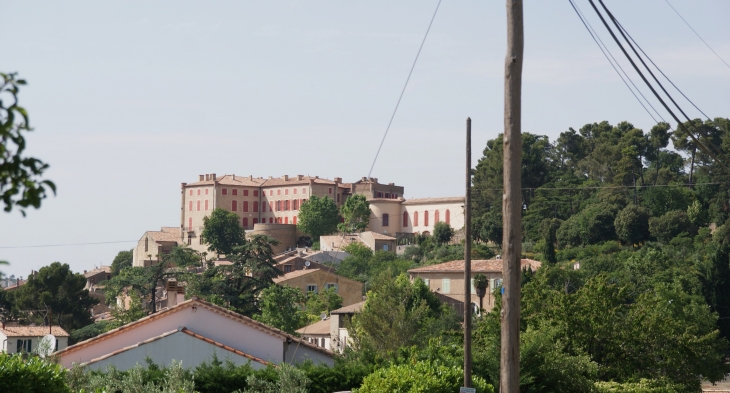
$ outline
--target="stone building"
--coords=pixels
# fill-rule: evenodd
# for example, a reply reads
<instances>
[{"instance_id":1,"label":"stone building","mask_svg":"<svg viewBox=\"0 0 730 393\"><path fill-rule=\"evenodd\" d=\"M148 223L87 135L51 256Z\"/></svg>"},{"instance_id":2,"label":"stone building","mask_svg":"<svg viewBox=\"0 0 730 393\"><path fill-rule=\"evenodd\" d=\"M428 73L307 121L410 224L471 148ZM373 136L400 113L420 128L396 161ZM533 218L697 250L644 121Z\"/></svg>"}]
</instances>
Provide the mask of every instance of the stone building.
<instances>
[{"instance_id":1,"label":"stone building","mask_svg":"<svg viewBox=\"0 0 730 393\"><path fill-rule=\"evenodd\" d=\"M162 227L160 231L148 231L141 237L133 251L133 266L137 266L142 267L154 265L160 262L164 255L172 251L173 247L180 244L180 228L176 227Z\"/></svg>"}]
</instances>

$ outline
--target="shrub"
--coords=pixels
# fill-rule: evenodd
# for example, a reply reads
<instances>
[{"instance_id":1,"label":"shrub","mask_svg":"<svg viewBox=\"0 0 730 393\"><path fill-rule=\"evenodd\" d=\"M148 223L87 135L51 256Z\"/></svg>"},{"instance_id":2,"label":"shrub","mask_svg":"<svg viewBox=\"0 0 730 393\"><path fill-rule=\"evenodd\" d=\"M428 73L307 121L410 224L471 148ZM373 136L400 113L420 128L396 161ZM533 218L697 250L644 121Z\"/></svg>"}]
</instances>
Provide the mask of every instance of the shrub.
<instances>
[{"instance_id":1,"label":"shrub","mask_svg":"<svg viewBox=\"0 0 730 393\"><path fill-rule=\"evenodd\" d=\"M60 365L52 363L37 357L29 357L24 360L24 355L18 354L9 355L4 353L0 353L0 385L2 385L2 391L7 392L42 393L46 392L51 393L57 393L72 392L65 383L66 371Z\"/></svg>"},{"instance_id":2,"label":"shrub","mask_svg":"<svg viewBox=\"0 0 730 393\"><path fill-rule=\"evenodd\" d=\"M365 378L361 387L355 391L359 393L399 392L408 393L418 393L422 392L437 393L452 393L458 391L463 382L463 369L456 367L450 367L419 361L414 364L395 365L377 370ZM473 385L478 393L493 393L493 387L485 382L482 378L474 376Z\"/></svg>"},{"instance_id":3,"label":"shrub","mask_svg":"<svg viewBox=\"0 0 730 393\"><path fill-rule=\"evenodd\" d=\"M443 221L439 221L434 225L433 236L435 240L436 240L438 244L446 244L450 242L454 234L454 229L450 225Z\"/></svg>"},{"instance_id":4,"label":"shrub","mask_svg":"<svg viewBox=\"0 0 730 393\"><path fill-rule=\"evenodd\" d=\"M615 219L614 224L617 236L624 244L631 245L641 243L649 239L650 234L649 229L650 210L646 208L630 204L620 211Z\"/></svg>"},{"instance_id":5,"label":"shrub","mask_svg":"<svg viewBox=\"0 0 730 393\"><path fill-rule=\"evenodd\" d=\"M195 388L197 392L204 393L231 392L237 389L241 389L247 387L246 381L249 376L253 374L253 368L248 364L241 366L237 366L229 360L222 362L215 355L210 363L205 362L196 367L194 371Z\"/></svg>"},{"instance_id":6,"label":"shrub","mask_svg":"<svg viewBox=\"0 0 730 393\"><path fill-rule=\"evenodd\" d=\"M670 211L660 217L652 217L649 221L649 228L651 235L661 242L665 243L669 243L673 238L681 233L689 230L691 226L689 219L685 211L678 210Z\"/></svg>"},{"instance_id":7,"label":"shrub","mask_svg":"<svg viewBox=\"0 0 730 393\"><path fill-rule=\"evenodd\" d=\"M638 382L628 382L624 383L610 382L596 382L594 386L595 386L597 393L678 393L685 390L670 383L647 379L642 379Z\"/></svg>"}]
</instances>

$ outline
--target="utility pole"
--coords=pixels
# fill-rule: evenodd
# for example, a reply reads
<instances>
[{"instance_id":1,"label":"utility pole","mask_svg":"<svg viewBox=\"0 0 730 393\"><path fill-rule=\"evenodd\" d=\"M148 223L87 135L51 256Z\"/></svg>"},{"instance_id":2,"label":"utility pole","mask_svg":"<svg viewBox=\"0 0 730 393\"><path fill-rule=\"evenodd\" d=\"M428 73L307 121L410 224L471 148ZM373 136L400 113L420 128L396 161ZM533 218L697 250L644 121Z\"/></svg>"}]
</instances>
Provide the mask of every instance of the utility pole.
<instances>
[{"instance_id":1,"label":"utility pole","mask_svg":"<svg viewBox=\"0 0 730 393\"><path fill-rule=\"evenodd\" d=\"M471 119L467 117L466 124L466 177L465 200L464 208L465 222L464 271L464 289L465 294L464 301L464 387L471 387L472 380L471 375L471 365L472 361L471 346L472 317L471 312L471 244L472 237L471 234Z\"/></svg>"},{"instance_id":2,"label":"utility pole","mask_svg":"<svg viewBox=\"0 0 730 393\"><path fill-rule=\"evenodd\" d=\"M500 393L519 393L519 341L521 269L521 225L522 207L521 184L521 157L522 153L521 124L521 83L524 39L523 30L523 7L522 0L506 0L507 16L507 51L505 63L504 137L503 218L503 282L504 294L502 302L501 323Z\"/></svg>"}]
</instances>

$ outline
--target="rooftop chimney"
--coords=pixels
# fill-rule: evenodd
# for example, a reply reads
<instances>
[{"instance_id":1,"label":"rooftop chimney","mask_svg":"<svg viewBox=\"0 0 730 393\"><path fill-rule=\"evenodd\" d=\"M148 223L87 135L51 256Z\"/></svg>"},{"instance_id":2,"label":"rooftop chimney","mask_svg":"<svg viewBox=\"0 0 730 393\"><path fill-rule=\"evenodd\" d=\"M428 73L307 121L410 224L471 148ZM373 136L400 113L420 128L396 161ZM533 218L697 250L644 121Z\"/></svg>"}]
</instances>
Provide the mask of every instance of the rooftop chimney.
<instances>
[{"instance_id":1,"label":"rooftop chimney","mask_svg":"<svg viewBox=\"0 0 730 393\"><path fill-rule=\"evenodd\" d=\"M235 180L236 180L235 175L236 174L232 174L232 179Z\"/></svg>"},{"instance_id":2,"label":"rooftop chimney","mask_svg":"<svg viewBox=\"0 0 730 393\"><path fill-rule=\"evenodd\" d=\"M335 177L334 180L335 183L342 183L342 178L340 177Z\"/></svg>"},{"instance_id":3,"label":"rooftop chimney","mask_svg":"<svg viewBox=\"0 0 730 393\"><path fill-rule=\"evenodd\" d=\"M217 181L217 178L215 173L213 173L212 175L211 173L211 179L209 180L215 181L213 182Z\"/></svg>"},{"instance_id":4,"label":"rooftop chimney","mask_svg":"<svg viewBox=\"0 0 730 393\"><path fill-rule=\"evenodd\" d=\"M289 179L288 175L284 175L283 178L285 181L288 181Z\"/></svg>"},{"instance_id":5,"label":"rooftop chimney","mask_svg":"<svg viewBox=\"0 0 730 393\"><path fill-rule=\"evenodd\" d=\"M365 182L369 179L366 177L362 177L361 180L363 182Z\"/></svg>"},{"instance_id":6,"label":"rooftop chimney","mask_svg":"<svg viewBox=\"0 0 730 393\"><path fill-rule=\"evenodd\" d=\"M297 175L297 180L299 180L299 181L303 180L303 175Z\"/></svg>"},{"instance_id":7,"label":"rooftop chimney","mask_svg":"<svg viewBox=\"0 0 730 393\"><path fill-rule=\"evenodd\" d=\"M273 177L271 176L267 177L270 179L273 179Z\"/></svg>"},{"instance_id":8,"label":"rooftop chimney","mask_svg":"<svg viewBox=\"0 0 730 393\"><path fill-rule=\"evenodd\" d=\"M387 185L391 186L394 186L394 183L390 183Z\"/></svg>"},{"instance_id":9,"label":"rooftop chimney","mask_svg":"<svg viewBox=\"0 0 730 393\"><path fill-rule=\"evenodd\" d=\"M205 175L199 175L199 181L204 181Z\"/></svg>"},{"instance_id":10,"label":"rooftop chimney","mask_svg":"<svg viewBox=\"0 0 730 393\"><path fill-rule=\"evenodd\" d=\"M253 176L251 175L249 175L249 180L252 180L253 178Z\"/></svg>"},{"instance_id":11,"label":"rooftop chimney","mask_svg":"<svg viewBox=\"0 0 730 393\"><path fill-rule=\"evenodd\" d=\"M210 175L208 174L203 175L205 176L205 181L208 181L210 179Z\"/></svg>"},{"instance_id":12,"label":"rooftop chimney","mask_svg":"<svg viewBox=\"0 0 730 393\"><path fill-rule=\"evenodd\" d=\"M188 183L182 182L181 184L181 188L183 188L184 189L187 184Z\"/></svg>"}]
</instances>

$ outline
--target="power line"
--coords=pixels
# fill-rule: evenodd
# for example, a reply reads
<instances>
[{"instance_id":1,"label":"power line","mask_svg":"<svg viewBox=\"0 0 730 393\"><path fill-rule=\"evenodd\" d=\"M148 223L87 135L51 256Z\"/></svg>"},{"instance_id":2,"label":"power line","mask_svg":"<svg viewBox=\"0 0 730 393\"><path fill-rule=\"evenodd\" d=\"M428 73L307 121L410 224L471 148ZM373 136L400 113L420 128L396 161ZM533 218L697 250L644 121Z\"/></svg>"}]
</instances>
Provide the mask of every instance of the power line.
<instances>
[{"instance_id":1,"label":"power line","mask_svg":"<svg viewBox=\"0 0 730 393\"><path fill-rule=\"evenodd\" d=\"M636 90L662 121L666 122L656 109L651 104L641 92L608 49L608 48L603 42L584 17L573 0L568 0L581 21L609 63L616 72L623 82L640 104L654 121L658 123L658 121L639 98L634 91L629 85L626 80L627 79ZM620 72L616 67L618 67L622 71ZM621 75L625 75L626 79Z\"/></svg>"},{"instance_id":2,"label":"power line","mask_svg":"<svg viewBox=\"0 0 730 393\"><path fill-rule=\"evenodd\" d=\"M680 18L711 51L729 68L730 68L730 64L729 64L711 47L686 20L682 16L670 3L668 0L664 0Z\"/></svg>"},{"instance_id":3,"label":"power line","mask_svg":"<svg viewBox=\"0 0 730 393\"><path fill-rule=\"evenodd\" d=\"M537 191L552 190L575 190L598 189L626 189L643 188L666 187L677 187L686 188L690 186L702 186L717 185L730 184L730 182L710 182L706 183L693 183L679 184L657 185L646 184L644 185L604 186L587 186L565 187L522 187L522 190L533 190ZM472 187L472 190L493 191L502 191L504 188L490 188Z\"/></svg>"},{"instance_id":4,"label":"power line","mask_svg":"<svg viewBox=\"0 0 730 393\"><path fill-rule=\"evenodd\" d=\"M441 0L439 0L436 8L427 29L409 73L407 79L401 92L391 117L374 159L369 172L368 177L372 174L373 169L388 133L388 132L398 108L409 81L424 44L441 3Z\"/></svg>"},{"instance_id":5,"label":"power line","mask_svg":"<svg viewBox=\"0 0 730 393\"><path fill-rule=\"evenodd\" d=\"M31 248L39 248L54 247L77 246L93 245L106 244L127 243L138 242L135 240L131 241L117 241L101 242L79 243L56 244L40 245L16 246L0 246L0 249L10 249Z\"/></svg>"}]
</instances>

